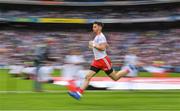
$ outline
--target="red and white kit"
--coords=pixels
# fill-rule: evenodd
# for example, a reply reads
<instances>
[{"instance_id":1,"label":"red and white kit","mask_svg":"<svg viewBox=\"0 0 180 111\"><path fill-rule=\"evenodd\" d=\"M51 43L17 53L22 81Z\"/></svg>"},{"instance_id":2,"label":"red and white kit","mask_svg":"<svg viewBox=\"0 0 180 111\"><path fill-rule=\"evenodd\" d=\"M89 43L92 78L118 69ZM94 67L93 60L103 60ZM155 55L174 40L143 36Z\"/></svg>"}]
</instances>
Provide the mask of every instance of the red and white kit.
<instances>
[{"instance_id":1,"label":"red and white kit","mask_svg":"<svg viewBox=\"0 0 180 111\"><path fill-rule=\"evenodd\" d=\"M112 68L112 64L110 59L107 55L106 50L102 51L95 48L93 48L94 57L95 57L91 64L91 66L95 67L104 71L107 71L111 69ZM95 44L107 43L107 41L103 33L101 33L95 37L93 41L94 44L97 45Z\"/></svg>"}]
</instances>

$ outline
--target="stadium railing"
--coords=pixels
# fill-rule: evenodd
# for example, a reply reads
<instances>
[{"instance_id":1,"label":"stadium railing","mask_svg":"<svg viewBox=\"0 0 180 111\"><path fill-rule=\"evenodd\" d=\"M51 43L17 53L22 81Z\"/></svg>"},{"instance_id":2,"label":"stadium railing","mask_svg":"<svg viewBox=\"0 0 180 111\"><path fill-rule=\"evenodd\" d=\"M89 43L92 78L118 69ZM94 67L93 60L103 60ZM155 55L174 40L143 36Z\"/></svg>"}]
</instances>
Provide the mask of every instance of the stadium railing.
<instances>
[{"instance_id":1,"label":"stadium railing","mask_svg":"<svg viewBox=\"0 0 180 111\"><path fill-rule=\"evenodd\" d=\"M100 21L104 23L138 23L155 22L171 22L180 21L180 16L170 16L168 17L149 18L144 18L128 19L76 19L70 18L72 19L66 18L27 18L29 17L25 18L16 17L4 18L0 18L0 21L3 22L22 22L39 23L69 23L86 24L93 23L95 21Z\"/></svg>"},{"instance_id":2,"label":"stadium railing","mask_svg":"<svg viewBox=\"0 0 180 111\"><path fill-rule=\"evenodd\" d=\"M136 5L142 5L157 4L175 3L176 3L180 2L179 0L155 0L139 1L141 0L133 1L112 1L96 2L70 2L54 1L42 1L26 0L0 0L0 3L13 4L17 4L32 5L52 5L67 6L121 6Z\"/></svg>"}]
</instances>

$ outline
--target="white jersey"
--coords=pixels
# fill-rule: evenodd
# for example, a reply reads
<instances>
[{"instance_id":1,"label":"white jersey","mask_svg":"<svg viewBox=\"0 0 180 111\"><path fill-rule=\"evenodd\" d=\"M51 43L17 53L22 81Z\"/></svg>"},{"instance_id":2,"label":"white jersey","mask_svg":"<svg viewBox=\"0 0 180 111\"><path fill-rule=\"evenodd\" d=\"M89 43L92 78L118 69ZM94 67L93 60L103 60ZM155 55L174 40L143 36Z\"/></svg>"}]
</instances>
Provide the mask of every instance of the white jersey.
<instances>
[{"instance_id":1,"label":"white jersey","mask_svg":"<svg viewBox=\"0 0 180 111\"><path fill-rule=\"evenodd\" d=\"M94 54L95 60L98 60L103 58L107 56L106 50L102 51L97 50L99 49L93 48L93 52ZM107 43L106 39L103 33L102 33L98 35L94 38L93 43L96 44Z\"/></svg>"}]
</instances>

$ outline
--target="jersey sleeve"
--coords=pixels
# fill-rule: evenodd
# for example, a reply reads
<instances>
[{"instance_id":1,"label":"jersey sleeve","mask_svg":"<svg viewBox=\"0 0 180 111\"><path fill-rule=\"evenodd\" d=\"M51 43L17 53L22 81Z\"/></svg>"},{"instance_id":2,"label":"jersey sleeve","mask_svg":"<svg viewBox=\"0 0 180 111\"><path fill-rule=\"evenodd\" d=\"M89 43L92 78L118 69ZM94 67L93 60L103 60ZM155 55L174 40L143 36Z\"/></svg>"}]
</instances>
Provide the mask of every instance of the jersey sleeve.
<instances>
[{"instance_id":1,"label":"jersey sleeve","mask_svg":"<svg viewBox=\"0 0 180 111\"><path fill-rule=\"evenodd\" d=\"M99 45L101 43L107 43L107 41L105 37L106 36L100 36L98 41Z\"/></svg>"}]
</instances>

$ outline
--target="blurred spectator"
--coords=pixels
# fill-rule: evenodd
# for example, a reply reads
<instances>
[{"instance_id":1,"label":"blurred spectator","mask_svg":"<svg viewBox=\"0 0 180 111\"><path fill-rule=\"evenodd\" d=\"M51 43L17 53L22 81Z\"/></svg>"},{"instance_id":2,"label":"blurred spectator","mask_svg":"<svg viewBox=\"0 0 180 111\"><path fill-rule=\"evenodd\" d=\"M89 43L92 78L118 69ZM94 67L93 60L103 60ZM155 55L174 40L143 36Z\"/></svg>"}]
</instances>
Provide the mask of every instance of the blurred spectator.
<instances>
[{"instance_id":1,"label":"blurred spectator","mask_svg":"<svg viewBox=\"0 0 180 111\"><path fill-rule=\"evenodd\" d=\"M72 8L64 7L57 9L56 8L44 9L40 7L33 8L30 10L25 9L21 9L14 7L14 9L11 8L11 9L1 7L0 10L0 12L1 18L18 17L37 17L41 18L45 17L54 18L75 18L94 19L119 19L136 18L159 17L178 16L180 15L180 10L179 6L175 6L171 7L146 7L147 8L128 7L124 8L120 7L98 7L94 8L90 7L80 8Z\"/></svg>"},{"instance_id":2,"label":"blurred spectator","mask_svg":"<svg viewBox=\"0 0 180 111\"><path fill-rule=\"evenodd\" d=\"M33 52L35 44L40 43L42 39L47 38L54 38L55 42L52 47L53 57L60 58L57 60L51 64L58 65L63 65L64 57L69 54L68 50L72 47L80 49L82 54L89 63L92 58L92 52L88 48L88 42L91 38L87 32L82 30L81 33L77 32L50 31L50 32L23 30L24 31L18 30L4 30L0 32L0 47L9 49L9 51L0 55L1 63L15 65L19 64L23 64L24 62L33 61L34 55L33 57ZM113 63L117 65L123 64L123 57L127 54L128 48L134 47L139 49L138 57L140 57L142 61L149 62L151 65L153 61L163 61L165 65L180 66L180 29L173 29L169 30L165 30L147 31L142 31L120 32L109 32L105 33L112 49L108 51Z\"/></svg>"}]
</instances>

